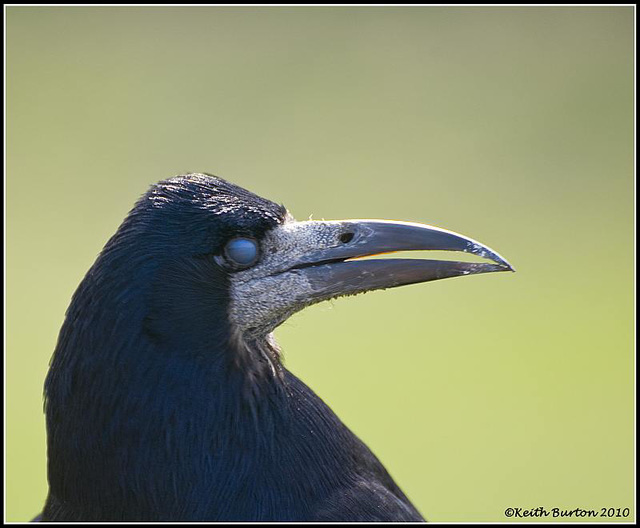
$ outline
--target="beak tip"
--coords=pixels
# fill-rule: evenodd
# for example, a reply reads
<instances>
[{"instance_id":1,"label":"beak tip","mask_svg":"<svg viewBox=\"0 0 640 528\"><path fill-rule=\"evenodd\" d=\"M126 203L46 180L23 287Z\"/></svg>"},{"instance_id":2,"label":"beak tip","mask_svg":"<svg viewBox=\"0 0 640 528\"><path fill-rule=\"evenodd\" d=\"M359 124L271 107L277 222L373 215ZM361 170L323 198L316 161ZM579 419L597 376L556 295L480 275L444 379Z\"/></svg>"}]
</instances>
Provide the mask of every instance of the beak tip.
<instances>
[{"instance_id":1,"label":"beak tip","mask_svg":"<svg viewBox=\"0 0 640 528\"><path fill-rule=\"evenodd\" d=\"M491 259L499 265L503 267L505 271L508 271L515 272L514 268L508 261L498 254L494 252L493 251L491 255L482 255L484 256Z\"/></svg>"},{"instance_id":2,"label":"beak tip","mask_svg":"<svg viewBox=\"0 0 640 528\"><path fill-rule=\"evenodd\" d=\"M478 242L469 239L467 247L464 251L492 260L505 271L510 271L515 272L515 270L508 261L496 252Z\"/></svg>"}]
</instances>

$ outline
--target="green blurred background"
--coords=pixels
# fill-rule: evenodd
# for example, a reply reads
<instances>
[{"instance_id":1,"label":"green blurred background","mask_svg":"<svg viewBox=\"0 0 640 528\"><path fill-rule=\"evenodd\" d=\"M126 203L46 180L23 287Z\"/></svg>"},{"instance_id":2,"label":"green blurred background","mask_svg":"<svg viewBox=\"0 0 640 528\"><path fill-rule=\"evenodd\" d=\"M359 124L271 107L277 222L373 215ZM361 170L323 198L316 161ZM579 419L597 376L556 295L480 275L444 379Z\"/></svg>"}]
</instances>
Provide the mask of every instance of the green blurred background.
<instances>
[{"instance_id":1,"label":"green blurred background","mask_svg":"<svg viewBox=\"0 0 640 528\"><path fill-rule=\"evenodd\" d=\"M289 368L307 382L372 449L425 516L431 521L504 521L506 507L629 508L634 519L634 345L633 8L314 7L310 8L140 8L8 7L7 16L6 520L24 522L39 512L47 491L42 385L68 302L78 283L137 198L155 181L186 171L212 172L287 206L297 219L386 218L430 223L463 233L496 249L513 263L518 272L441 281L320 304L295 316L275 332Z\"/></svg>"}]
</instances>

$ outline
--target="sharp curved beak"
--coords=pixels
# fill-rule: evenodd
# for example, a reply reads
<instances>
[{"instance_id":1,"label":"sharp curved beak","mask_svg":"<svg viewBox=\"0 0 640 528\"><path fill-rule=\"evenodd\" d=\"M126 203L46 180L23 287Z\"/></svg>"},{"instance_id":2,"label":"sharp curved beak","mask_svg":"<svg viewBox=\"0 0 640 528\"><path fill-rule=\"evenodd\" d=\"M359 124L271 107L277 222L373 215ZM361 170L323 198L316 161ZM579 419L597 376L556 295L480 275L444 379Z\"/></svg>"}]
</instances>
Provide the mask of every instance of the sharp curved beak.
<instances>
[{"instance_id":1,"label":"sharp curved beak","mask_svg":"<svg viewBox=\"0 0 640 528\"><path fill-rule=\"evenodd\" d=\"M343 221L322 222L326 227L321 234L323 239L332 238L337 242L331 247L318 247L314 244L297 258L295 263L289 270L300 270L311 283L317 300L325 298L442 279L452 277L502 271L514 271L506 259L488 247L474 240L453 232L424 224L379 220L347 220ZM398 259L351 260L378 254L413 250L433 250L463 252L489 259L494 263L476 263L438 260ZM333 230L333 237L327 236Z\"/></svg>"}]
</instances>

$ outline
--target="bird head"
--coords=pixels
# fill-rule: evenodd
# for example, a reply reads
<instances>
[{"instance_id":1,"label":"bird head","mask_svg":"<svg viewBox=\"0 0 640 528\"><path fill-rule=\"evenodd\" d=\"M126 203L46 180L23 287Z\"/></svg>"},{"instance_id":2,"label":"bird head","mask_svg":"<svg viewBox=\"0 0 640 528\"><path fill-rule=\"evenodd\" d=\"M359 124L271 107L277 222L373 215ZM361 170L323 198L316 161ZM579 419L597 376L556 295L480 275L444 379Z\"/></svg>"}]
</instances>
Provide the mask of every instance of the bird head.
<instances>
[{"instance_id":1,"label":"bird head","mask_svg":"<svg viewBox=\"0 0 640 528\"><path fill-rule=\"evenodd\" d=\"M164 329L171 328L170 337L184 339L198 324L206 326L210 317L225 317L237 342L265 341L275 328L296 312L312 304L342 296L465 275L512 270L508 262L494 251L479 242L444 229L417 223L381 220L297 221L281 206L217 177L204 174L188 174L159 182L142 197L105 250L102 259L107 260L122 247L126 247L129 264L135 260L131 255L133 246L140 262L145 262L154 269L150 273L152 306L144 321L149 334L161 340ZM493 262L467 262L415 259L362 259L371 255L410 250L440 250L471 253ZM202 309L199 315L193 307Z\"/></svg>"}]
</instances>

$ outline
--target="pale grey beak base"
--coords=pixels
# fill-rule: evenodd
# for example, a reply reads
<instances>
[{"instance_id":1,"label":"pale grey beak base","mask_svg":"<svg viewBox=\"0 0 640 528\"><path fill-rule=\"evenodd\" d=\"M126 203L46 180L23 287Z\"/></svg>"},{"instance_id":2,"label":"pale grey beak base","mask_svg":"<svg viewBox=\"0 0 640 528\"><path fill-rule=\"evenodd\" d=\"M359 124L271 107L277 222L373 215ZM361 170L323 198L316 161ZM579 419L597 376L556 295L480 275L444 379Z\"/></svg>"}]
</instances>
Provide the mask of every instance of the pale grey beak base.
<instances>
[{"instance_id":1,"label":"pale grey beak base","mask_svg":"<svg viewBox=\"0 0 640 528\"><path fill-rule=\"evenodd\" d=\"M421 224L380 220L346 220L342 221L325 221L287 222L267 234L262 242L262 258L258 265L233 275L232 284L232 301L230 317L235 325L252 334L267 334L294 313L309 305L340 296L459 276L513 270L510 264L496 252L474 240L443 229ZM437 260L407 259L349 260L384 253L412 250L434 250L466 252L490 259L494 263L475 263Z\"/></svg>"}]
</instances>

